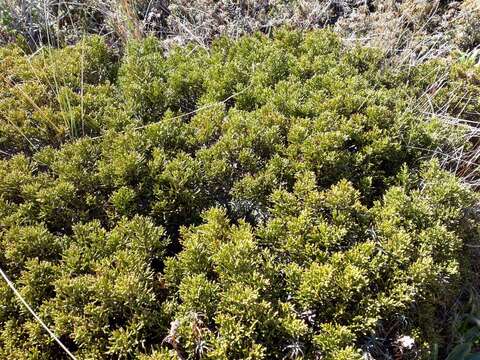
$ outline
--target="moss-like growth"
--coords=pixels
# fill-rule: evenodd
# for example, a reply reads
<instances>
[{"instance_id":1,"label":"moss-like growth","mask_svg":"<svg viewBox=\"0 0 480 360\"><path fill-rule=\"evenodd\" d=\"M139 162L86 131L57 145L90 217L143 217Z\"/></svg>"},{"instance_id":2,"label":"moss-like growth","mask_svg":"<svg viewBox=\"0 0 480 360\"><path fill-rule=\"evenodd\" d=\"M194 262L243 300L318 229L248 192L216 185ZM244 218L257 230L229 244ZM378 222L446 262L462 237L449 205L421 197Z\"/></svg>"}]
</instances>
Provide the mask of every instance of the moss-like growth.
<instances>
[{"instance_id":1,"label":"moss-like growth","mask_svg":"<svg viewBox=\"0 0 480 360\"><path fill-rule=\"evenodd\" d=\"M164 54L157 39L132 43L118 63L97 37L76 46L27 56L17 48L0 49L4 61L0 66L0 151L0 263L23 294L68 347L81 359L280 359L289 358L360 359L362 352L394 354L398 336L412 336L419 357L426 357L433 343L447 349L450 323L441 312L457 298L462 275L470 272L464 243L474 235L470 209L478 197L434 161L423 162L425 155L457 140L448 126L424 117L411 103L429 89L436 72L449 70L449 76L473 95L479 89L463 61L452 67L434 62L402 72L387 67L379 50L347 47L330 31L304 33L281 30L271 38L257 35L235 41L219 39L208 52L191 46ZM2 283L0 293L0 358L60 359L64 356ZM446 94L440 93L431 106L440 106Z\"/></svg>"}]
</instances>

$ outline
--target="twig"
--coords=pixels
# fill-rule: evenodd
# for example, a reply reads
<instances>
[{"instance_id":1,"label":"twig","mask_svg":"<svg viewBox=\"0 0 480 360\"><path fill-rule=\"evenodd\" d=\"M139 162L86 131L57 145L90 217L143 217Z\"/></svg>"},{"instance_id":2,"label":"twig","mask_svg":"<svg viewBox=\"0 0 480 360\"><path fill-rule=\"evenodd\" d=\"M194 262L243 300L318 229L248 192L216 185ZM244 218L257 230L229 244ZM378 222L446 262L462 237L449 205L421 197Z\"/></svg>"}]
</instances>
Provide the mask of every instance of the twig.
<instances>
[{"instance_id":1,"label":"twig","mask_svg":"<svg viewBox=\"0 0 480 360\"><path fill-rule=\"evenodd\" d=\"M21 295L7 276L0 267L0 274L14 293L17 297L32 315L37 321L47 332L59 345L66 353L71 359L76 360L76 358L60 340L48 327L41 319L33 310Z\"/></svg>"}]
</instances>

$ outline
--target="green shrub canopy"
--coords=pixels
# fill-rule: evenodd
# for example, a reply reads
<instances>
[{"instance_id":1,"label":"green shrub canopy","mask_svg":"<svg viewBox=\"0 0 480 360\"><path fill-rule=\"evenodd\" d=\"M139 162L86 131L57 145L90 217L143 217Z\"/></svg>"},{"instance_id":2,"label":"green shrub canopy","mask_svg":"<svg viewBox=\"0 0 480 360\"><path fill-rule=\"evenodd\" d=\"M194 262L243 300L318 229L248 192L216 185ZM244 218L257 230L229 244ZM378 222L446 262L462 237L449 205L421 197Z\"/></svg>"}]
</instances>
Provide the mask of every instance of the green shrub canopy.
<instances>
[{"instance_id":1,"label":"green shrub canopy","mask_svg":"<svg viewBox=\"0 0 480 360\"><path fill-rule=\"evenodd\" d=\"M207 51L192 45L163 54L160 42L152 38L130 44L121 59L111 53L100 38L89 38L75 46L28 55L15 45L0 49L0 242L0 263L26 299L78 359L361 359L362 354L395 354L395 339L403 335L414 338L416 355L426 358L435 343L444 351L448 343L450 324L444 310L452 305L469 265L463 245L474 235L473 218L467 211L476 201L476 196L434 161L422 161L430 151L458 139L451 130L435 120L426 121L412 105L412 98L422 102L429 85L446 73L458 90L458 109L465 91L479 91L471 77L463 77L462 65L432 62L400 72L389 68L380 52L362 47L347 48L329 31L304 33L280 30L271 39L258 34L235 41L222 38ZM61 359L66 357L2 282L0 286L0 357L16 359ZM445 91L431 107L439 106L452 92Z\"/></svg>"}]
</instances>

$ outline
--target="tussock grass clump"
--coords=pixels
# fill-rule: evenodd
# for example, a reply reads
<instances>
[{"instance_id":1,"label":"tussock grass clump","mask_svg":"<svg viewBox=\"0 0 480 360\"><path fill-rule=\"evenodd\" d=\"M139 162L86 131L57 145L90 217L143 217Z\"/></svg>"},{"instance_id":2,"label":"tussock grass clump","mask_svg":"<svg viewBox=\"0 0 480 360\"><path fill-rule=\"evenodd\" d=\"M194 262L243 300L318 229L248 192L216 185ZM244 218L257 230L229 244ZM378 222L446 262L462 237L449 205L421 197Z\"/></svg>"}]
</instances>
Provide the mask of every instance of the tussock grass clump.
<instances>
[{"instance_id":1,"label":"tussock grass clump","mask_svg":"<svg viewBox=\"0 0 480 360\"><path fill-rule=\"evenodd\" d=\"M27 56L14 46L1 49L9 66L1 65L0 131L2 156L0 163L0 263L24 296L73 353L81 359L256 359L313 358L338 359L383 358L401 353L412 358L427 358L435 347L443 356L452 344L453 309L465 302L463 291L474 279L467 245L477 244L474 206L478 197L435 161L425 161L435 150L461 142L461 132L411 106L413 100L423 100L437 71L445 74L445 64L414 65L403 72L387 66L382 52L361 47L347 48L332 31L301 32L278 30L271 38L259 34L234 40L220 38L209 51L194 45L163 52L160 41L153 38L130 42L122 59L115 59L97 37L72 47ZM64 355L16 300L6 284L0 284L0 357L24 359L61 359ZM404 338L413 339L413 345L405 349L399 345ZM457 76L458 83L476 87Z\"/></svg>"},{"instance_id":2,"label":"tussock grass clump","mask_svg":"<svg viewBox=\"0 0 480 360\"><path fill-rule=\"evenodd\" d=\"M127 40L153 35L166 40L164 44L166 48L192 42L206 48L219 36L239 37L259 31L268 34L273 30L283 26L290 26L296 29L316 29L331 26L345 38L359 40L368 45L384 48L395 60L403 62L421 62L431 58L445 57L453 50L472 51L479 47L480 6L477 0L264 0L244 0L240 1L222 0L85 0L61 2L54 0L3 0L0 4L0 43L12 42L19 37L24 39L33 50L46 45L62 46L78 42L86 35L96 34L105 37L111 46L122 48Z\"/></svg>"},{"instance_id":3,"label":"tussock grass clump","mask_svg":"<svg viewBox=\"0 0 480 360\"><path fill-rule=\"evenodd\" d=\"M45 145L55 146L65 140L88 134L95 134L101 126L101 113L106 112L113 101L112 92L114 92L111 82L114 78L115 68L112 55L100 37L92 37L81 42L74 47L59 49L46 48L36 54L29 54L22 47L10 45L0 49L1 62L0 67L0 149L5 156L20 151L32 152Z\"/></svg>"}]
</instances>

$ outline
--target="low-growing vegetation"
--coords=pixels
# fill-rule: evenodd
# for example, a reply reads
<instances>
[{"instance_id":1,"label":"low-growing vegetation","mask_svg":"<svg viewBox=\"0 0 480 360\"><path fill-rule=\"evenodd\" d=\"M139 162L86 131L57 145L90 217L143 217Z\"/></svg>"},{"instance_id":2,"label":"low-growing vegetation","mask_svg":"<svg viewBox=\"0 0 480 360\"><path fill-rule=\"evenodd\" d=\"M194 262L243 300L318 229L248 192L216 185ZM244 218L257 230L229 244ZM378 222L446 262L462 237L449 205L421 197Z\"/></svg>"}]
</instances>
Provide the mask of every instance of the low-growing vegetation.
<instances>
[{"instance_id":1,"label":"low-growing vegetation","mask_svg":"<svg viewBox=\"0 0 480 360\"><path fill-rule=\"evenodd\" d=\"M161 42L154 38L129 42L121 59L98 37L86 38L75 46L58 49L47 48L33 54L19 44L0 48L0 264L24 297L78 359L391 359L419 359L444 358L457 342L457 314L475 309L476 260L472 252L478 244L477 194L439 164L430 154L462 146L466 152L476 149L475 139L465 145L462 127L450 126L434 115L460 116L473 123L480 109L478 102L480 71L470 59L437 60L405 68L390 68L381 51L362 47L347 47L329 30L302 33L280 29L269 37L258 34L234 40L218 38L209 49L193 44L164 53ZM6 284L0 284L0 357L16 359L61 359L67 357L16 298ZM475 173L474 160L461 168ZM398 339L412 339L412 345L404 348Z\"/></svg>"}]
</instances>

